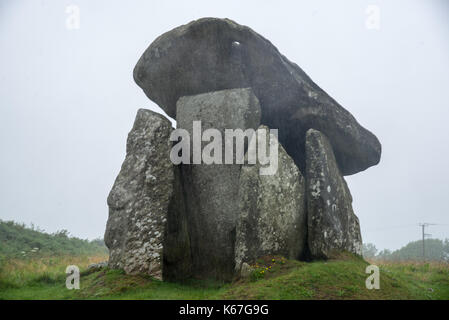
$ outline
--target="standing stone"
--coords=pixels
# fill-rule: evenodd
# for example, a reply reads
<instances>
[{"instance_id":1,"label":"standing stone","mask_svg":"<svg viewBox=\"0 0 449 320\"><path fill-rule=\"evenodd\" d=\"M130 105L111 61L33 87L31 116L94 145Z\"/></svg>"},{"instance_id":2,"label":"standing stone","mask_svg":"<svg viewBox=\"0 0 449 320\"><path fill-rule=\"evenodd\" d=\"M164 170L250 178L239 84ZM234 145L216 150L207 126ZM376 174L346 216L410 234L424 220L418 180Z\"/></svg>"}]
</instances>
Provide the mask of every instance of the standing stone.
<instances>
[{"instance_id":1,"label":"standing stone","mask_svg":"<svg viewBox=\"0 0 449 320\"><path fill-rule=\"evenodd\" d=\"M255 165L243 165L240 177L239 193L240 201L239 205L240 214L237 226L235 255L236 259L236 270L238 273L245 263L252 263L258 258L268 255L281 255L290 259L298 259L303 257L306 244L307 228L307 222L305 186L305 180L293 160L286 152L282 146L278 144L278 169L274 175L260 175L261 165L258 160ZM258 129L266 129L266 141L270 141L269 128L261 125ZM278 143L277 139L272 134L271 144Z\"/></svg>"},{"instance_id":2,"label":"standing stone","mask_svg":"<svg viewBox=\"0 0 449 320\"><path fill-rule=\"evenodd\" d=\"M188 232L184 187L181 166L174 166L174 174L175 178L173 187L174 191L168 208L167 223L165 230L163 249L163 279L171 281L184 280L191 277L192 273L192 265L190 247L190 238Z\"/></svg>"},{"instance_id":3,"label":"standing stone","mask_svg":"<svg viewBox=\"0 0 449 320\"><path fill-rule=\"evenodd\" d=\"M162 278L162 267L163 239L168 207L173 191L173 166L169 158L171 143L169 139L172 129L170 121L163 116L149 110L139 109L132 129L128 135L126 153L126 157L107 200L109 207L109 215L105 235L105 242L110 251L109 267L124 269L126 273L145 273L160 279Z\"/></svg>"},{"instance_id":4,"label":"standing stone","mask_svg":"<svg viewBox=\"0 0 449 320\"><path fill-rule=\"evenodd\" d=\"M222 149L222 164L198 164L182 165L182 172L187 214L188 231L190 236L190 242L193 276L204 278L214 278L224 280L231 280L234 275L234 253L236 221L239 212L238 203L238 189L241 164L224 164L225 154ZM224 137L225 129L240 129L245 130L249 128L254 130L260 125L260 109L258 101L250 88L218 91L192 96L181 97L177 104L177 127L187 130L193 138L193 121L201 121L203 131L210 128L219 130L224 145ZM209 143L203 142L203 146Z\"/></svg>"},{"instance_id":5,"label":"standing stone","mask_svg":"<svg viewBox=\"0 0 449 320\"><path fill-rule=\"evenodd\" d=\"M347 185L337 165L333 151L328 139L324 134L311 128L306 135L306 171L308 216L308 244L312 258L330 258L339 252L345 250L360 255L362 251L362 242L359 221L352 209L352 198Z\"/></svg>"}]
</instances>

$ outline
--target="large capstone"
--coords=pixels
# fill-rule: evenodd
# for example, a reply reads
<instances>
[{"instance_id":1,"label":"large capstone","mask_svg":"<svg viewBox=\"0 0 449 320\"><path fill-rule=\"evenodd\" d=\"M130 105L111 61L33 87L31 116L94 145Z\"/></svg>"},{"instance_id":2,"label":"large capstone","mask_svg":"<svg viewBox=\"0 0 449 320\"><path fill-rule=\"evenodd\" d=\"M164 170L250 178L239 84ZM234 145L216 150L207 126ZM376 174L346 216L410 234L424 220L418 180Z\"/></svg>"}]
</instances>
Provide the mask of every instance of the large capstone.
<instances>
[{"instance_id":1,"label":"large capstone","mask_svg":"<svg viewBox=\"0 0 449 320\"><path fill-rule=\"evenodd\" d=\"M246 87L252 88L260 103L262 111L261 122L271 128L279 128L279 140L301 170L305 170L305 132L312 127L324 133L329 137L337 162L343 175L354 174L378 163L381 155L381 146L377 138L370 132L361 126L352 115L313 82L302 69L282 55L269 41L249 28L227 19L204 18L176 28L158 37L142 55L134 70L134 79L149 98L157 103L170 116L178 119L176 103L180 97L218 90Z\"/></svg>"},{"instance_id":2,"label":"large capstone","mask_svg":"<svg viewBox=\"0 0 449 320\"><path fill-rule=\"evenodd\" d=\"M241 164L235 164L235 156L231 164L225 164L225 152L222 148L222 164L182 164L182 176L185 198L188 232L190 236L190 245L192 261L192 273L194 277L211 278L230 280L234 275L234 252L236 223L239 212L238 201L238 189ZM209 129L217 129L223 139L220 148L225 145L225 129L256 129L260 123L260 107L257 99L250 89L232 89L179 98L177 105L177 127L186 130L194 140L193 121L201 121L202 131ZM203 149L218 137L214 137L208 142L202 142ZM235 140L233 150L237 145L237 140ZM194 142L192 141L192 151Z\"/></svg>"},{"instance_id":3,"label":"large capstone","mask_svg":"<svg viewBox=\"0 0 449 320\"><path fill-rule=\"evenodd\" d=\"M170 200L173 194L173 166L170 160L171 143L169 139L172 129L170 121L161 115L145 109L139 109L133 127L128 136L126 152L126 157L108 197L109 215L105 235L105 241L109 251L109 267L123 269L128 273L145 273L158 278L162 278L162 262L164 235L168 209Z\"/></svg>"},{"instance_id":4,"label":"large capstone","mask_svg":"<svg viewBox=\"0 0 449 320\"><path fill-rule=\"evenodd\" d=\"M360 255L362 254L362 242L359 221L352 209L352 198L347 185L338 167L330 142L324 134L314 129L309 129L306 136L306 168L308 219L308 244L312 258L330 258L342 251L348 251Z\"/></svg>"},{"instance_id":5,"label":"large capstone","mask_svg":"<svg viewBox=\"0 0 449 320\"><path fill-rule=\"evenodd\" d=\"M239 272L244 263L253 263L260 257L271 255L281 255L290 259L299 259L304 257L307 231L306 210L305 180L292 159L278 142L275 136L270 134L269 128L260 125L259 132L266 131L265 141L270 141L271 146L277 146L277 170L268 174L261 174L262 165L258 160L255 165L247 164L243 165L240 176L239 195L239 209L240 213L237 225L235 254L236 260L236 271Z\"/></svg>"}]
</instances>

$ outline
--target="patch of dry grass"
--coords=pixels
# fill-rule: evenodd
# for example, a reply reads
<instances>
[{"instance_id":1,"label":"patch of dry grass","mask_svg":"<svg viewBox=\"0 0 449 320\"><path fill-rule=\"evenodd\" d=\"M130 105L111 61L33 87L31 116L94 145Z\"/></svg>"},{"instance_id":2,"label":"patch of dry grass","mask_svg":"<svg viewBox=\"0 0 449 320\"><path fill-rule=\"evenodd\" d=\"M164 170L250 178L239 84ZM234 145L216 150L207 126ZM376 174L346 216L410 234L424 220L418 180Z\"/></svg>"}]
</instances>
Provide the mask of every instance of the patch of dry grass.
<instances>
[{"instance_id":1,"label":"patch of dry grass","mask_svg":"<svg viewBox=\"0 0 449 320\"><path fill-rule=\"evenodd\" d=\"M44 280L48 282L65 277L66 266L73 265L79 266L80 270L86 269L89 264L96 263L107 260L108 256L105 254L100 254L95 256L87 256L83 255L79 256L64 256L50 257L46 256L26 258L10 258L2 260L0 267L0 287L20 287L34 281Z\"/></svg>"}]
</instances>

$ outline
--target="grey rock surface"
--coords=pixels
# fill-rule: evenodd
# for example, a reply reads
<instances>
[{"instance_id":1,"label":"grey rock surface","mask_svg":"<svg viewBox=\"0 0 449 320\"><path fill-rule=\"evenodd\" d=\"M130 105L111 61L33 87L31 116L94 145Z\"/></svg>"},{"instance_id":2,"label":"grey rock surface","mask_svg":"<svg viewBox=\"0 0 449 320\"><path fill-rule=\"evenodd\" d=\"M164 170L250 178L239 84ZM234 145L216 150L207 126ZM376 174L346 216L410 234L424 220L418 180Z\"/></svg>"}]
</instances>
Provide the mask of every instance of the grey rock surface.
<instances>
[{"instance_id":1,"label":"grey rock surface","mask_svg":"<svg viewBox=\"0 0 449 320\"><path fill-rule=\"evenodd\" d=\"M176 103L179 97L224 89L251 87L260 102L262 113L261 123L265 124L271 128L279 128L279 140L301 170L305 170L305 134L308 129L313 128L323 132L328 136L334 150L336 159L343 175L354 174L378 163L381 155L381 146L377 138L370 132L361 126L352 115L313 82L302 69L282 55L270 42L249 28L227 19L203 18L178 27L158 37L143 54L134 69L134 79L149 98L157 103L168 115L177 119Z\"/></svg>"},{"instance_id":2,"label":"grey rock surface","mask_svg":"<svg viewBox=\"0 0 449 320\"><path fill-rule=\"evenodd\" d=\"M182 177L185 196L186 213L192 260L192 276L203 278L208 277L225 280L231 280L234 275L234 251L236 222L238 214L238 189L241 164L191 164L182 166ZM232 89L179 98L177 105L177 127L185 129L192 135L193 121L202 120L202 130L214 128L220 131L224 137L224 129L240 129L245 130L249 128L256 129L260 123L260 107L257 99L250 89Z\"/></svg>"},{"instance_id":3,"label":"grey rock surface","mask_svg":"<svg viewBox=\"0 0 449 320\"><path fill-rule=\"evenodd\" d=\"M306 171L308 218L308 245L312 258L330 258L344 250L360 255L362 254L362 242L359 221L352 208L352 197L345 180L339 170L330 142L324 134L314 129L309 129L306 136Z\"/></svg>"},{"instance_id":4,"label":"grey rock surface","mask_svg":"<svg viewBox=\"0 0 449 320\"><path fill-rule=\"evenodd\" d=\"M167 223L165 231L163 246L163 279L171 281L182 280L189 278L192 274L192 264L190 244L190 237L188 231L188 225L186 213L186 205L184 187L181 166L174 166L174 177L173 194L168 207Z\"/></svg>"},{"instance_id":5,"label":"grey rock surface","mask_svg":"<svg viewBox=\"0 0 449 320\"><path fill-rule=\"evenodd\" d=\"M240 277L245 279L246 278L250 278L251 275L254 270L250 265L244 262L245 263L242 263L240 270Z\"/></svg>"},{"instance_id":6,"label":"grey rock surface","mask_svg":"<svg viewBox=\"0 0 449 320\"><path fill-rule=\"evenodd\" d=\"M128 136L125 160L108 197L109 215L105 235L105 242L110 252L109 267L123 269L128 273L145 273L160 279L162 275L162 258L165 227L169 203L173 193L173 166L169 157L171 146L169 139L172 129L170 121L163 116L149 110L139 109L133 126Z\"/></svg>"},{"instance_id":7,"label":"grey rock surface","mask_svg":"<svg viewBox=\"0 0 449 320\"><path fill-rule=\"evenodd\" d=\"M90 270L97 270L102 269L108 267L108 261L105 261L97 263L93 264L90 264L87 269Z\"/></svg>"},{"instance_id":8,"label":"grey rock surface","mask_svg":"<svg viewBox=\"0 0 449 320\"><path fill-rule=\"evenodd\" d=\"M257 258L269 255L281 255L290 259L298 259L304 257L307 235L307 221L305 185L305 180L293 160L286 152L282 146L278 143L278 169L274 175L260 175L260 169L261 165L258 161L255 165L246 164L242 166L239 189L239 208L240 214L237 225L235 255L237 272L244 263L254 263ZM270 138L269 129L265 126L260 126L260 129L265 129L267 133L267 142ZM277 139L271 135L271 143L277 143Z\"/></svg>"}]
</instances>

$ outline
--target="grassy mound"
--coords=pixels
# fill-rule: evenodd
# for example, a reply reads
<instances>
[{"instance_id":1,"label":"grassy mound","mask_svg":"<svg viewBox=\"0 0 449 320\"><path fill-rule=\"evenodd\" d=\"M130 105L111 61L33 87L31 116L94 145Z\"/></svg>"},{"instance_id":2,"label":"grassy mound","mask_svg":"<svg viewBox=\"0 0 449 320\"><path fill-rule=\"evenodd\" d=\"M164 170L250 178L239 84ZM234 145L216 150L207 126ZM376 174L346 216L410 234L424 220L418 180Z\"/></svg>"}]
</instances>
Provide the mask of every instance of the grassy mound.
<instances>
[{"instance_id":1,"label":"grassy mound","mask_svg":"<svg viewBox=\"0 0 449 320\"><path fill-rule=\"evenodd\" d=\"M53 267L36 272L31 277L13 278L12 266L5 265L0 273L0 279L5 280L0 285L0 299L445 299L449 299L449 268L448 264L426 263L405 263L380 265L380 290L368 290L365 286L365 280L369 275L365 273L366 266L370 264L360 258L348 255L329 261L305 262L291 261L278 257L269 257L259 260L254 266L254 270L250 277L227 284L192 280L185 283L172 283L157 281L146 275L126 275L122 271L106 269L92 272L87 270L87 264L104 260L105 255L92 258L68 257L55 261ZM70 264L78 265L81 270L80 290L69 290L65 288L65 267ZM43 266L49 261L43 261Z\"/></svg>"},{"instance_id":2,"label":"grassy mound","mask_svg":"<svg viewBox=\"0 0 449 320\"><path fill-rule=\"evenodd\" d=\"M96 240L90 241L81 239L74 237L70 237L66 229L53 234L49 234L33 227L29 228L22 224L19 224L12 221L4 221L0 220L0 258L33 258L37 256L52 256L69 255L73 256L78 255L92 255L106 253L107 249L102 240Z\"/></svg>"}]
</instances>

